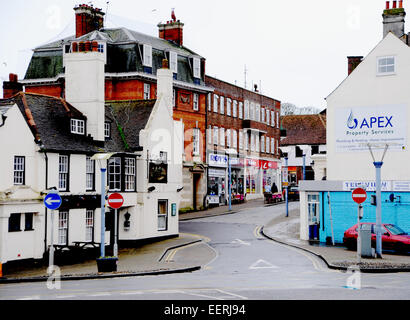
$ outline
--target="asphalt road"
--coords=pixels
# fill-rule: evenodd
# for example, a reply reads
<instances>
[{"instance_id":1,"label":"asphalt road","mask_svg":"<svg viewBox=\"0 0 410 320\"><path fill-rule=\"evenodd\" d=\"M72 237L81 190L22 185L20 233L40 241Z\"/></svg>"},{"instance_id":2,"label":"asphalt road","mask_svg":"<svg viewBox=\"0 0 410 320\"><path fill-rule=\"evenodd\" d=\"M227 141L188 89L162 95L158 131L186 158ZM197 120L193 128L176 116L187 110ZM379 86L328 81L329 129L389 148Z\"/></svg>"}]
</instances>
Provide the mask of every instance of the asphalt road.
<instances>
[{"instance_id":1,"label":"asphalt road","mask_svg":"<svg viewBox=\"0 0 410 320\"><path fill-rule=\"evenodd\" d=\"M337 271L328 269L320 259L303 251L276 243L263 237L259 233L260 227L268 223L274 216L284 213L284 204L255 208L234 214L180 222L180 232L203 235L207 241L176 251L171 257L176 261L200 261L203 266L202 270L191 273L95 280L63 281L59 290L49 290L45 283L0 284L0 299L21 300L136 300L263 300L291 299L304 300L340 299L367 300L390 299L397 300L410 298L410 273L382 274L363 274ZM298 208L298 202L292 202L289 209Z\"/></svg>"}]
</instances>

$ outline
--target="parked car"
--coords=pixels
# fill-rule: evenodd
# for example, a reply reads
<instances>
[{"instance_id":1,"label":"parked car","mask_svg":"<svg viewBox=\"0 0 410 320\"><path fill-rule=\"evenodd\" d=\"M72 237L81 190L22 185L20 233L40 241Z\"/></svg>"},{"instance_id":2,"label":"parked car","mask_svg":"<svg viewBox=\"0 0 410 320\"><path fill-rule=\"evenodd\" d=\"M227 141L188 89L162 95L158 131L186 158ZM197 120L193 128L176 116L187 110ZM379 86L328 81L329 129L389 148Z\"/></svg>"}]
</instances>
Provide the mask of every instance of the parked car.
<instances>
[{"instance_id":1,"label":"parked car","mask_svg":"<svg viewBox=\"0 0 410 320\"><path fill-rule=\"evenodd\" d=\"M394 250L402 253L406 253L410 251L410 235L405 232L400 228L393 224L382 224L382 249ZM351 250L355 249L357 245L357 234L358 224L356 224L344 232L343 242L346 247ZM361 225L367 224L371 224L371 237L372 247L376 247L376 223L361 223Z\"/></svg>"},{"instance_id":2,"label":"parked car","mask_svg":"<svg viewBox=\"0 0 410 320\"><path fill-rule=\"evenodd\" d=\"M288 199L291 200L299 200L299 191L298 186L290 186L288 192Z\"/></svg>"}]
</instances>

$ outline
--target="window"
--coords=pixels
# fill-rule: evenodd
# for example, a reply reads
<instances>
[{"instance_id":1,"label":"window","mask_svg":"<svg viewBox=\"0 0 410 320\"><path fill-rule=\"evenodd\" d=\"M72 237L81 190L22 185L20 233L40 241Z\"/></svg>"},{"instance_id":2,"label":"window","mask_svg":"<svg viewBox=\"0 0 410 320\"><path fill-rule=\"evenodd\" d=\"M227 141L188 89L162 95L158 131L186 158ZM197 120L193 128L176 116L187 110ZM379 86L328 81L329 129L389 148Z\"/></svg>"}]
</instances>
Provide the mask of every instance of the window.
<instances>
[{"instance_id":1,"label":"window","mask_svg":"<svg viewBox=\"0 0 410 320\"><path fill-rule=\"evenodd\" d=\"M244 149L247 150L249 149L248 144L249 146L249 142L248 133L247 132L244 132Z\"/></svg>"},{"instance_id":2,"label":"window","mask_svg":"<svg viewBox=\"0 0 410 320\"><path fill-rule=\"evenodd\" d=\"M59 190L62 191L68 191L68 181L69 163L69 159L67 155L60 155L59 158Z\"/></svg>"},{"instance_id":3,"label":"window","mask_svg":"<svg viewBox=\"0 0 410 320\"><path fill-rule=\"evenodd\" d=\"M104 44L98 44L98 52L103 53L104 53Z\"/></svg>"},{"instance_id":4,"label":"window","mask_svg":"<svg viewBox=\"0 0 410 320\"><path fill-rule=\"evenodd\" d=\"M230 148L231 146L231 129L227 129L226 136L227 143L227 147Z\"/></svg>"},{"instance_id":5,"label":"window","mask_svg":"<svg viewBox=\"0 0 410 320\"><path fill-rule=\"evenodd\" d=\"M261 138L261 152L265 152L265 138L263 135Z\"/></svg>"},{"instance_id":6,"label":"window","mask_svg":"<svg viewBox=\"0 0 410 320\"><path fill-rule=\"evenodd\" d=\"M224 98L222 95L220 98L220 114L224 114Z\"/></svg>"},{"instance_id":7,"label":"window","mask_svg":"<svg viewBox=\"0 0 410 320\"><path fill-rule=\"evenodd\" d=\"M298 146L296 146L295 149L295 157L303 157L303 150Z\"/></svg>"},{"instance_id":8,"label":"window","mask_svg":"<svg viewBox=\"0 0 410 320\"><path fill-rule=\"evenodd\" d=\"M150 84L146 83L144 83L144 97L142 97L146 100L150 99Z\"/></svg>"},{"instance_id":9,"label":"window","mask_svg":"<svg viewBox=\"0 0 410 320\"><path fill-rule=\"evenodd\" d=\"M237 132L236 130L232 130L232 147L235 149L237 149L238 145L237 136Z\"/></svg>"},{"instance_id":10,"label":"window","mask_svg":"<svg viewBox=\"0 0 410 320\"><path fill-rule=\"evenodd\" d=\"M319 195L315 194L308 194L308 221L310 225L313 224L317 224L319 221Z\"/></svg>"},{"instance_id":11,"label":"window","mask_svg":"<svg viewBox=\"0 0 410 320\"><path fill-rule=\"evenodd\" d=\"M261 111L261 122L264 123L265 123L265 108L262 108Z\"/></svg>"},{"instance_id":12,"label":"window","mask_svg":"<svg viewBox=\"0 0 410 320\"><path fill-rule=\"evenodd\" d=\"M255 135L253 134L251 134L251 151L254 152L255 150Z\"/></svg>"},{"instance_id":13,"label":"window","mask_svg":"<svg viewBox=\"0 0 410 320\"><path fill-rule=\"evenodd\" d=\"M252 101L250 104L250 120L256 120L255 115L255 105Z\"/></svg>"},{"instance_id":14,"label":"window","mask_svg":"<svg viewBox=\"0 0 410 320\"><path fill-rule=\"evenodd\" d=\"M196 93L194 93L193 96L193 109L194 111L198 111L199 109L199 95Z\"/></svg>"},{"instance_id":15,"label":"window","mask_svg":"<svg viewBox=\"0 0 410 320\"><path fill-rule=\"evenodd\" d=\"M85 133L85 122L84 120L72 119L71 120L71 133L84 135Z\"/></svg>"},{"instance_id":16,"label":"window","mask_svg":"<svg viewBox=\"0 0 410 320\"><path fill-rule=\"evenodd\" d=\"M219 102L218 99L219 99L218 95L214 95L213 110L216 113L218 113Z\"/></svg>"},{"instance_id":17,"label":"window","mask_svg":"<svg viewBox=\"0 0 410 320\"><path fill-rule=\"evenodd\" d=\"M208 93L207 104L208 102L208 111L211 111L211 93Z\"/></svg>"},{"instance_id":18,"label":"window","mask_svg":"<svg viewBox=\"0 0 410 320\"><path fill-rule=\"evenodd\" d=\"M112 191L120 191L121 189L121 158L117 157L113 157L115 158L110 158L108 162L108 182L109 190Z\"/></svg>"},{"instance_id":19,"label":"window","mask_svg":"<svg viewBox=\"0 0 410 320\"><path fill-rule=\"evenodd\" d=\"M168 200L158 200L158 231L165 231L167 230L168 210Z\"/></svg>"},{"instance_id":20,"label":"window","mask_svg":"<svg viewBox=\"0 0 410 320\"><path fill-rule=\"evenodd\" d=\"M95 190L95 161L90 159L92 158L88 156L86 158L86 191Z\"/></svg>"},{"instance_id":21,"label":"window","mask_svg":"<svg viewBox=\"0 0 410 320\"><path fill-rule=\"evenodd\" d=\"M152 67L152 48L150 45L144 44L143 47L143 65L147 67Z\"/></svg>"},{"instance_id":22,"label":"window","mask_svg":"<svg viewBox=\"0 0 410 320\"><path fill-rule=\"evenodd\" d=\"M231 116L231 104L232 100L228 98L227 101L227 115L230 116Z\"/></svg>"},{"instance_id":23,"label":"window","mask_svg":"<svg viewBox=\"0 0 410 320\"><path fill-rule=\"evenodd\" d=\"M193 131L193 154L194 156L198 156L200 153L200 129L198 128L194 128Z\"/></svg>"},{"instance_id":24,"label":"window","mask_svg":"<svg viewBox=\"0 0 410 320\"><path fill-rule=\"evenodd\" d=\"M136 160L133 158L125 158L125 169L124 167L125 174L125 191L135 191L136 165Z\"/></svg>"},{"instance_id":25,"label":"window","mask_svg":"<svg viewBox=\"0 0 410 320\"><path fill-rule=\"evenodd\" d=\"M270 139L269 137L266 137L266 153L269 153L269 149Z\"/></svg>"},{"instance_id":26,"label":"window","mask_svg":"<svg viewBox=\"0 0 410 320\"><path fill-rule=\"evenodd\" d=\"M25 229L23 230L27 231L31 231L34 230L33 225L33 213L25 213Z\"/></svg>"},{"instance_id":27,"label":"window","mask_svg":"<svg viewBox=\"0 0 410 320\"><path fill-rule=\"evenodd\" d=\"M256 146L256 152L260 152L260 138L258 133L255 137L256 144L255 148Z\"/></svg>"},{"instance_id":28,"label":"window","mask_svg":"<svg viewBox=\"0 0 410 320\"><path fill-rule=\"evenodd\" d=\"M242 119L243 117L243 103L241 102L239 102L239 113L238 111L239 115L239 119Z\"/></svg>"},{"instance_id":29,"label":"window","mask_svg":"<svg viewBox=\"0 0 410 320\"><path fill-rule=\"evenodd\" d=\"M20 226L21 228L21 214L19 213L12 213L9 218L9 223L8 232L17 232L21 231Z\"/></svg>"},{"instance_id":30,"label":"window","mask_svg":"<svg viewBox=\"0 0 410 320\"><path fill-rule=\"evenodd\" d=\"M314 145L312 146L311 147L311 154L314 155L319 153L319 147L318 145Z\"/></svg>"},{"instance_id":31,"label":"window","mask_svg":"<svg viewBox=\"0 0 410 320\"><path fill-rule=\"evenodd\" d=\"M249 101L246 100L244 106L244 119L246 120L250 118L249 105Z\"/></svg>"},{"instance_id":32,"label":"window","mask_svg":"<svg viewBox=\"0 0 410 320\"><path fill-rule=\"evenodd\" d=\"M266 109L266 122L269 126L270 122L270 110L268 109Z\"/></svg>"},{"instance_id":33,"label":"window","mask_svg":"<svg viewBox=\"0 0 410 320\"><path fill-rule=\"evenodd\" d=\"M207 142L208 144L212 144L213 140L212 142L212 126L208 126L207 133Z\"/></svg>"},{"instance_id":34,"label":"window","mask_svg":"<svg viewBox=\"0 0 410 320\"><path fill-rule=\"evenodd\" d=\"M395 63L395 57L393 56L388 56L386 57L381 57L377 58L377 74L381 75L385 75L394 74L396 70Z\"/></svg>"},{"instance_id":35,"label":"window","mask_svg":"<svg viewBox=\"0 0 410 320\"><path fill-rule=\"evenodd\" d=\"M256 105L255 110L255 114L256 112L255 116L255 120L259 122L260 122L260 116L261 118L260 109L260 105Z\"/></svg>"},{"instance_id":36,"label":"window","mask_svg":"<svg viewBox=\"0 0 410 320\"><path fill-rule=\"evenodd\" d=\"M176 91L177 90L173 89L173 107L176 107Z\"/></svg>"},{"instance_id":37,"label":"window","mask_svg":"<svg viewBox=\"0 0 410 320\"><path fill-rule=\"evenodd\" d=\"M104 137L106 138L110 138L111 136L111 123L109 122L105 122L104 127Z\"/></svg>"},{"instance_id":38,"label":"window","mask_svg":"<svg viewBox=\"0 0 410 320\"><path fill-rule=\"evenodd\" d=\"M86 210L86 214L85 225L86 229L85 236L85 241L89 242L93 241L94 229L94 210Z\"/></svg>"},{"instance_id":39,"label":"window","mask_svg":"<svg viewBox=\"0 0 410 320\"><path fill-rule=\"evenodd\" d=\"M234 99L233 104L232 116L235 118L237 117L237 101L235 100Z\"/></svg>"},{"instance_id":40,"label":"window","mask_svg":"<svg viewBox=\"0 0 410 320\"><path fill-rule=\"evenodd\" d=\"M218 127L214 127L213 138L213 144L216 145L218 144L218 136L219 138L218 133L219 135L218 131Z\"/></svg>"},{"instance_id":41,"label":"window","mask_svg":"<svg viewBox=\"0 0 410 320\"><path fill-rule=\"evenodd\" d=\"M193 77L195 78L199 78L201 77L200 66L200 59L198 58L193 58Z\"/></svg>"},{"instance_id":42,"label":"window","mask_svg":"<svg viewBox=\"0 0 410 320\"><path fill-rule=\"evenodd\" d=\"M275 147L275 139L273 138L271 138L271 151L270 149L272 155L273 153L274 155Z\"/></svg>"},{"instance_id":43,"label":"window","mask_svg":"<svg viewBox=\"0 0 410 320\"><path fill-rule=\"evenodd\" d=\"M14 159L14 184L17 185L24 185L25 183L25 157L23 156L15 156Z\"/></svg>"},{"instance_id":44,"label":"window","mask_svg":"<svg viewBox=\"0 0 410 320\"><path fill-rule=\"evenodd\" d=\"M66 211L59 211L58 230L58 244L61 245L67 245L68 235L68 212Z\"/></svg>"},{"instance_id":45,"label":"window","mask_svg":"<svg viewBox=\"0 0 410 320\"><path fill-rule=\"evenodd\" d=\"M225 130L224 128L220 128L220 144L221 146L225 146Z\"/></svg>"},{"instance_id":46,"label":"window","mask_svg":"<svg viewBox=\"0 0 410 320\"><path fill-rule=\"evenodd\" d=\"M271 111L271 126L274 127L275 125L275 115L274 111Z\"/></svg>"},{"instance_id":47,"label":"window","mask_svg":"<svg viewBox=\"0 0 410 320\"><path fill-rule=\"evenodd\" d=\"M177 53L173 52L170 52L169 57L170 55L170 70L174 73L178 73L178 68L177 57L178 57Z\"/></svg>"},{"instance_id":48,"label":"window","mask_svg":"<svg viewBox=\"0 0 410 320\"><path fill-rule=\"evenodd\" d=\"M279 128L280 120L279 116L279 112L277 110L276 115L276 127Z\"/></svg>"},{"instance_id":49,"label":"window","mask_svg":"<svg viewBox=\"0 0 410 320\"><path fill-rule=\"evenodd\" d=\"M243 149L244 145L244 136L243 131L239 131L239 149Z\"/></svg>"}]
</instances>

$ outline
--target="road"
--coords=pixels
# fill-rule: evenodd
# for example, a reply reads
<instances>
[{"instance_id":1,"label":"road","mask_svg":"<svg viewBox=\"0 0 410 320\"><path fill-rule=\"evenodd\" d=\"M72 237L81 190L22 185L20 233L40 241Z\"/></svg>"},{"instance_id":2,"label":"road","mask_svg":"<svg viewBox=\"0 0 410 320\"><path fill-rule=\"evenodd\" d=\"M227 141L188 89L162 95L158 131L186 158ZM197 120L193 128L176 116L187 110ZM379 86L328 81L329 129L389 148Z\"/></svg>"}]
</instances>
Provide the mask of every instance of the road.
<instances>
[{"instance_id":1,"label":"road","mask_svg":"<svg viewBox=\"0 0 410 320\"><path fill-rule=\"evenodd\" d=\"M183 259L204 261L202 270L191 273L95 280L63 281L59 290L49 290L44 283L5 284L0 286L0 299L25 300L133 300L239 300L316 299L362 299L366 300L391 299L410 299L410 273L382 274L354 274L328 269L322 261L309 253L274 242L259 234L260 228L274 217L284 213L284 204L274 206L254 208L234 214L180 222L180 232L203 235L207 241L174 252L171 257L176 261ZM355 289L350 285L355 278L356 288L360 276L360 289ZM298 208L298 202L291 202L290 210Z\"/></svg>"}]
</instances>

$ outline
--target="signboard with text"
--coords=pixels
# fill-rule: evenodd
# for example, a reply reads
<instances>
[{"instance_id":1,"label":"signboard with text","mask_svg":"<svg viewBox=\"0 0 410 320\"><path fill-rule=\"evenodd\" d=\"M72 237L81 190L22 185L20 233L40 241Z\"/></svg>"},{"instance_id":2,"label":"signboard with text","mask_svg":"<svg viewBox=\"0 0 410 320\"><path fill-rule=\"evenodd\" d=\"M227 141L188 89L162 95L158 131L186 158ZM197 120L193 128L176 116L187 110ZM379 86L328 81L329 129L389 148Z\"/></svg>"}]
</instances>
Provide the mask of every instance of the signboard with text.
<instances>
[{"instance_id":1,"label":"signboard with text","mask_svg":"<svg viewBox=\"0 0 410 320\"><path fill-rule=\"evenodd\" d=\"M339 108L335 110L334 124L335 142L335 148L336 152L347 152L368 151L367 143L376 144L380 144L379 150L387 143L395 144L389 146L389 150L404 150L407 146L407 110L406 105L383 105L378 106Z\"/></svg>"}]
</instances>

